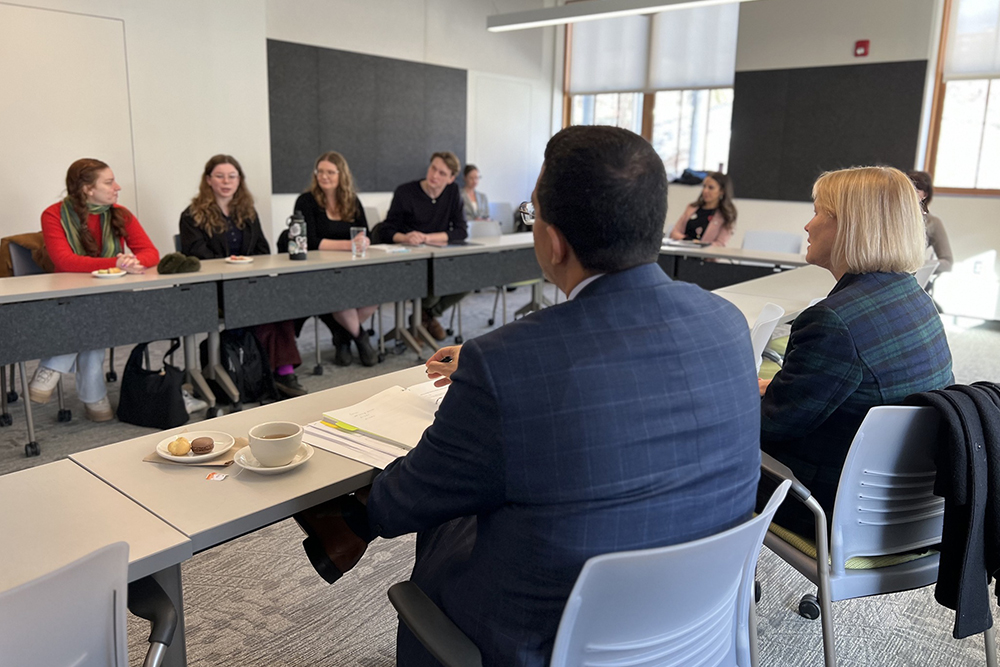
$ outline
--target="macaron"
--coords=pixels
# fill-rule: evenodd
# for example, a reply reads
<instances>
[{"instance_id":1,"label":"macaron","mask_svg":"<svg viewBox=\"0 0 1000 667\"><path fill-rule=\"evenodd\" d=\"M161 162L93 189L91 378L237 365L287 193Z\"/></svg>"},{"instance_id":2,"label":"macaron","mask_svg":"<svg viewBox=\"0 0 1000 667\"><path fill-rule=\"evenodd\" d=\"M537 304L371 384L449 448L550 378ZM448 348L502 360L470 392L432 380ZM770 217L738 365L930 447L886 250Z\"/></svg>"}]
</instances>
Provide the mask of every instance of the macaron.
<instances>
[{"instance_id":1,"label":"macaron","mask_svg":"<svg viewBox=\"0 0 1000 667\"><path fill-rule=\"evenodd\" d=\"M194 455L201 455L209 453L214 449L214 440L210 437L205 436L199 437L191 441L191 450Z\"/></svg>"}]
</instances>

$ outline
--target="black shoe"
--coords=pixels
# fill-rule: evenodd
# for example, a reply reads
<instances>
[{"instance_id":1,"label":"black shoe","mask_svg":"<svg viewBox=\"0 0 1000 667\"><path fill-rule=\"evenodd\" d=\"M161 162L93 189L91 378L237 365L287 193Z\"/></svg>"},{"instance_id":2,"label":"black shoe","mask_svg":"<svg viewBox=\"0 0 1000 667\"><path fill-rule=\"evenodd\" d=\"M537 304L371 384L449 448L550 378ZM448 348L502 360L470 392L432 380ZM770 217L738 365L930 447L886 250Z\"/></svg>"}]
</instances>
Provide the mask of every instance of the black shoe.
<instances>
[{"instance_id":1,"label":"black shoe","mask_svg":"<svg viewBox=\"0 0 1000 667\"><path fill-rule=\"evenodd\" d=\"M292 516L308 537L303 542L303 547L312 566L324 580L331 584L339 580L345 571L352 569L364 554L369 540L358 536L355 526L364 521L364 511L355 508L361 505L353 496L336 498ZM333 559L324 546L324 537L334 542L336 551ZM334 562L334 557L339 561L339 565Z\"/></svg>"},{"instance_id":2,"label":"black shoe","mask_svg":"<svg viewBox=\"0 0 1000 667\"><path fill-rule=\"evenodd\" d=\"M344 344L337 344L336 347L334 359L334 364L343 367L349 366L352 362L350 343L346 343Z\"/></svg>"},{"instance_id":3,"label":"black shoe","mask_svg":"<svg viewBox=\"0 0 1000 667\"><path fill-rule=\"evenodd\" d=\"M309 393L299 382L295 374L289 374L287 375L275 375L274 380L276 389L287 397L292 398L302 396Z\"/></svg>"},{"instance_id":4,"label":"black shoe","mask_svg":"<svg viewBox=\"0 0 1000 667\"><path fill-rule=\"evenodd\" d=\"M364 366L369 367L376 365L378 362L378 355L371 345L368 334L363 328L357 338L353 339L357 348L361 362Z\"/></svg>"},{"instance_id":5,"label":"black shoe","mask_svg":"<svg viewBox=\"0 0 1000 667\"><path fill-rule=\"evenodd\" d=\"M330 328L335 351L334 364L338 366L349 366L352 362L351 347L351 342L353 338L348 331L331 317L327 323Z\"/></svg>"}]
</instances>

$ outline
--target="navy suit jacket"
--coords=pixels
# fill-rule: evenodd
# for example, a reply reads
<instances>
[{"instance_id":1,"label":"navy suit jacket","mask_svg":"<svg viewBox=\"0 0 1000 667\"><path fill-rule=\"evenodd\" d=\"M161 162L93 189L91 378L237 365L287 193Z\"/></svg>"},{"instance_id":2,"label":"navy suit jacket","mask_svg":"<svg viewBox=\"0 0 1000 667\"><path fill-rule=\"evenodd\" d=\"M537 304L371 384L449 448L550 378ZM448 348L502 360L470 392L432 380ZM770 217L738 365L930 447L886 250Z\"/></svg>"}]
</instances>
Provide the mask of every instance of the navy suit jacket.
<instances>
[{"instance_id":1,"label":"navy suit jacket","mask_svg":"<svg viewBox=\"0 0 1000 667\"><path fill-rule=\"evenodd\" d=\"M593 281L573 300L546 309L465 343L450 389L416 449L389 466L375 481L367 506L372 532L386 538L420 530L414 579L482 650L485 665L546 665L565 602L586 559L599 554L680 543L719 532L750 517L759 473L759 398L747 322L734 306L694 285L671 281L656 264L646 264ZM426 541L427 533L460 516L476 518L455 543ZM425 657L408 655L399 644L399 665L428 664ZM437 559L431 575L418 582L416 575L425 559Z\"/></svg>"}]
</instances>

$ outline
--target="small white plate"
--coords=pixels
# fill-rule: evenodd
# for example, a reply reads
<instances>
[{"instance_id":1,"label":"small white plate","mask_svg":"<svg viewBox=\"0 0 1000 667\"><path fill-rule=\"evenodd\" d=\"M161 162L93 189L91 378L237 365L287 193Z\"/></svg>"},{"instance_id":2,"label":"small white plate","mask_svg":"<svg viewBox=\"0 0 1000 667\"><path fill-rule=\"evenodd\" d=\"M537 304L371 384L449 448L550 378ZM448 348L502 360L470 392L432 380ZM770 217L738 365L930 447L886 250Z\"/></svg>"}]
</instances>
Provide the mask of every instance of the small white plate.
<instances>
[{"instance_id":1,"label":"small white plate","mask_svg":"<svg viewBox=\"0 0 1000 667\"><path fill-rule=\"evenodd\" d=\"M303 443L298 450L290 463L283 466L267 467L261 465L260 463L252 454L249 446L244 447L237 452L234 457L234 462L244 468L263 475L270 475L282 473L288 471L297 467L310 459L313 454L313 449L310 445Z\"/></svg>"},{"instance_id":2,"label":"small white plate","mask_svg":"<svg viewBox=\"0 0 1000 667\"><path fill-rule=\"evenodd\" d=\"M208 431L193 431L169 436L156 445L157 454L168 460L183 463L192 463L201 462L213 459L221 455L231 449L235 442L232 436L224 432ZM214 449L206 454L196 455L191 452L183 456L176 456L169 453L167 446L181 435L190 441L200 437L211 437L215 443Z\"/></svg>"},{"instance_id":3,"label":"small white plate","mask_svg":"<svg viewBox=\"0 0 1000 667\"><path fill-rule=\"evenodd\" d=\"M122 278L127 275L128 272L122 271L115 273L101 273L97 270L91 272L91 275L96 278L103 279L113 279Z\"/></svg>"},{"instance_id":4,"label":"small white plate","mask_svg":"<svg viewBox=\"0 0 1000 667\"><path fill-rule=\"evenodd\" d=\"M225 259L226 263L235 264L248 264L254 261L252 257L244 256L239 256L236 258L230 256Z\"/></svg>"}]
</instances>

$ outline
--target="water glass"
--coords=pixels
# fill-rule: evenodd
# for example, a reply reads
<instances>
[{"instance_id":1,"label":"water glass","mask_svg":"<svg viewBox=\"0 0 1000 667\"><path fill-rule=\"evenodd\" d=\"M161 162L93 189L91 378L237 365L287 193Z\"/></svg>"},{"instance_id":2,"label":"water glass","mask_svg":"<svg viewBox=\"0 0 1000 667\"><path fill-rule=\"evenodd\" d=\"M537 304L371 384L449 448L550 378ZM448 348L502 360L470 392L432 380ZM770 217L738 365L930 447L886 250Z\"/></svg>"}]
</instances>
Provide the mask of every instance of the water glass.
<instances>
[{"instance_id":1,"label":"water glass","mask_svg":"<svg viewBox=\"0 0 1000 667\"><path fill-rule=\"evenodd\" d=\"M367 254L368 240L366 234L368 230L364 227L350 227L351 245L352 258L364 258Z\"/></svg>"}]
</instances>

